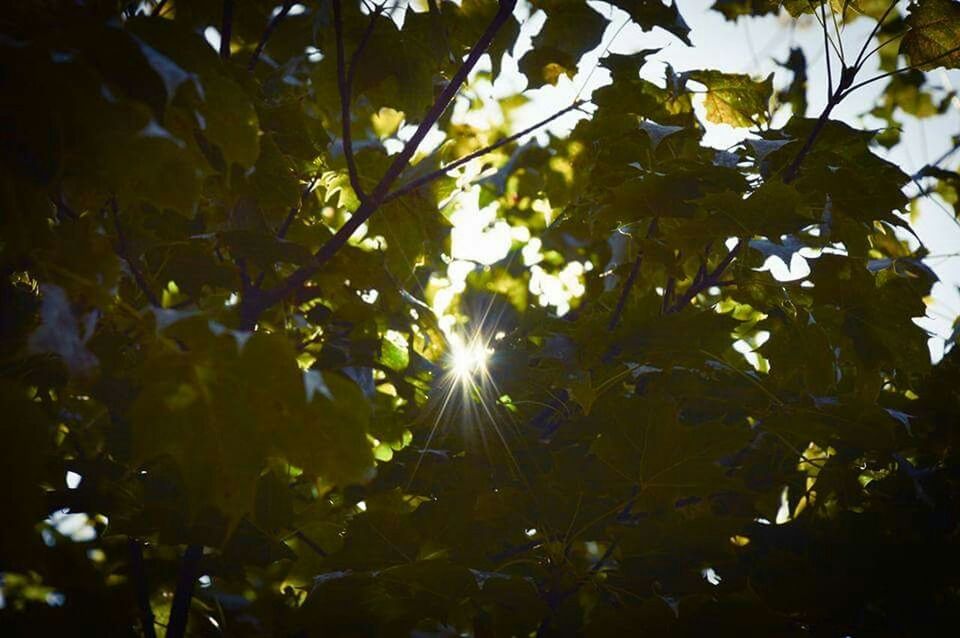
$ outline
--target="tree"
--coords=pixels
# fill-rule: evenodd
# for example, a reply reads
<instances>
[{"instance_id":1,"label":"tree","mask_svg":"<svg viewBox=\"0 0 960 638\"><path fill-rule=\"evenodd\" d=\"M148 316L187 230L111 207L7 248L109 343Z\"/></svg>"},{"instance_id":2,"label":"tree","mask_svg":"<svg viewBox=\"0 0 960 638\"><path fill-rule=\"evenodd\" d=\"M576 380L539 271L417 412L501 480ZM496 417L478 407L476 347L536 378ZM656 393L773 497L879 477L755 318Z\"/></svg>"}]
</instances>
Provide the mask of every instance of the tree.
<instances>
[{"instance_id":1,"label":"tree","mask_svg":"<svg viewBox=\"0 0 960 638\"><path fill-rule=\"evenodd\" d=\"M807 116L805 55L797 48L776 78L668 68L660 85L640 77L656 50L602 56L612 81L521 132L510 121L526 93L494 101L503 124L475 126L450 108L483 109L478 87L498 76L518 37L517 0L432 0L377 4L375 0L87 2L17 2L3 12L2 59L2 419L3 531L0 535L0 625L7 635L54 635L79 629L92 635L538 635L915 635L960 623L959 358L955 346L933 367L918 318L935 278L902 213L932 194L956 205L959 177L946 155L912 176L877 153L897 143L897 118L943 113L951 104L925 72L960 67L960 3L952 0L814 2L718 0L713 8L729 19L780 12L821 27L829 74L825 109ZM530 90L574 75L582 54L601 45L608 14L581 0L535 0L547 19L518 63ZM472 269L450 266L454 219L470 198L515 232L506 257ZM645 31L659 26L689 46L689 29L675 1L610 0ZM830 117L839 103L876 81L887 84L872 112L890 123L885 131L860 130ZM812 270L803 281L780 281L761 267L770 256L788 261L802 250ZM743 129L746 140L722 152L702 144L705 127L718 122ZM843 26L858 20L875 25L854 56L840 44ZM558 117L583 112L570 136L527 140ZM863 71L878 55L881 74Z\"/></svg>"}]
</instances>

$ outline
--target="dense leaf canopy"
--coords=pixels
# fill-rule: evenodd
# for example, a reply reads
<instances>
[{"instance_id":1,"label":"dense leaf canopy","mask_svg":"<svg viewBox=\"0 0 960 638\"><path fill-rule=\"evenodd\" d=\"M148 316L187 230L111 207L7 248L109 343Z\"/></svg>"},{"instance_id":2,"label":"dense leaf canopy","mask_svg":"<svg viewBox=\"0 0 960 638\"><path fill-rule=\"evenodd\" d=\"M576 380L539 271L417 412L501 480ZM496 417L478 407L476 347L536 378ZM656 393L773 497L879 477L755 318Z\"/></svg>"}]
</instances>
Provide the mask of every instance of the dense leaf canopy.
<instances>
[{"instance_id":1,"label":"dense leaf canopy","mask_svg":"<svg viewBox=\"0 0 960 638\"><path fill-rule=\"evenodd\" d=\"M659 83L643 72L658 50L600 54L611 81L521 132L514 116L540 86L569 82L584 54L603 45L612 6L583 0L306 0L22 1L0 12L0 397L0 512L0 633L6 635L451 636L922 635L960 624L960 355L950 340L943 361L931 366L926 334L915 322L936 279L906 220L918 199L934 193L957 208L960 178L949 154L912 176L884 158L904 117L931 117L952 107L928 72L960 66L960 4L955 0L880 1L717 0L713 8L730 21L774 13L822 28L831 68L823 111L807 114L807 57L825 52L797 50L769 77L667 66ZM644 31L665 30L681 48L693 44L681 2L609 0ZM863 131L831 117L836 105L875 81L885 86L871 112L889 128ZM703 144L704 131L717 124L739 128L744 140L722 151ZM765 263L805 259L810 274L791 281L776 279ZM491 98L492 81L518 71L528 89ZM835 51L845 24L872 26L865 41ZM581 117L568 136L548 136L542 126L571 113ZM536 12L545 22L522 47L521 22ZM504 238L499 254L481 245L495 234ZM880 57L880 73L871 76L863 64Z\"/></svg>"}]
</instances>

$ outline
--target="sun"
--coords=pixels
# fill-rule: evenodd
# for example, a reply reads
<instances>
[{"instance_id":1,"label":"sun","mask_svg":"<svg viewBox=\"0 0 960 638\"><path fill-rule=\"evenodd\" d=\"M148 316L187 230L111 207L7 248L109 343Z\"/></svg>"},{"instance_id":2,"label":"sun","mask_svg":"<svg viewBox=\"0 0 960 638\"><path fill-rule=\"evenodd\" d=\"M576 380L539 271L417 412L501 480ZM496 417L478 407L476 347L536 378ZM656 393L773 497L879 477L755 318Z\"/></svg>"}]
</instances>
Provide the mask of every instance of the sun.
<instances>
[{"instance_id":1,"label":"sun","mask_svg":"<svg viewBox=\"0 0 960 638\"><path fill-rule=\"evenodd\" d=\"M481 340L476 338L466 341L459 337L453 337L450 341L450 364L451 372L458 381L469 381L475 376L486 371L486 367L490 354L489 350Z\"/></svg>"}]
</instances>

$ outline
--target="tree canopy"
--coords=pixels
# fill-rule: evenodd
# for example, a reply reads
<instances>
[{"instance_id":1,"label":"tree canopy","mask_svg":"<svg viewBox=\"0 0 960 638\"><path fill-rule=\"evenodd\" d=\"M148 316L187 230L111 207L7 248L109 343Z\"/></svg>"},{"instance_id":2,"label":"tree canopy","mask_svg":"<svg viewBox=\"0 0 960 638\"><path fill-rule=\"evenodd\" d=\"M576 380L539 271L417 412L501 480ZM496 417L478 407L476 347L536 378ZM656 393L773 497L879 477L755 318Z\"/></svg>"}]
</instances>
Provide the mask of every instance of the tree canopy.
<instances>
[{"instance_id":1,"label":"tree canopy","mask_svg":"<svg viewBox=\"0 0 960 638\"><path fill-rule=\"evenodd\" d=\"M920 198L937 197L957 211L960 176L952 151L911 175L881 155L900 142L900 122L945 113L958 97L938 84L936 72L960 67L960 3L955 0L717 0L712 8L731 21L772 14L823 31L821 51L793 50L778 72L766 77L666 65L658 83L643 72L659 50L600 54L609 82L519 128L516 114L541 88L573 78L584 54L603 46L613 7L642 29L668 31L678 47L692 46L691 31L677 0L158 0L46 0L13 2L0 13L0 396L0 512L0 630L4 635L261 636L907 636L960 626L960 361L954 332L941 362L932 366L921 318L936 277L908 221ZM875 82L884 87L869 113L887 124L878 131L832 118L836 106ZM702 140L714 124L737 128L743 141L720 151ZM765 263L804 258L810 273L795 280L776 279ZM808 86L807 58L825 55L828 86ZM545 134L548 125L575 112L580 118L567 136ZM510 74L526 81L519 92L493 92L494 82ZM844 28L869 23L868 37L852 42ZM524 23L536 14L543 23L525 45ZM822 111L807 112L812 93L827 96ZM503 254L483 250L491 235L502 237Z\"/></svg>"}]
</instances>

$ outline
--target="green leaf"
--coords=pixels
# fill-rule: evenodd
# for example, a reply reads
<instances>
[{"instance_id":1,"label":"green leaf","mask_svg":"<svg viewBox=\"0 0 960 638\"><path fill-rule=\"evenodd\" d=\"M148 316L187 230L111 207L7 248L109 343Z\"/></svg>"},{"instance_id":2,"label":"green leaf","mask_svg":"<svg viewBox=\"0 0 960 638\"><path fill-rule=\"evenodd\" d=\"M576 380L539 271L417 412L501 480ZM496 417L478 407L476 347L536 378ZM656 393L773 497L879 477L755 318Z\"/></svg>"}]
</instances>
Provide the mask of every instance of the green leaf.
<instances>
[{"instance_id":1,"label":"green leaf","mask_svg":"<svg viewBox=\"0 0 960 638\"><path fill-rule=\"evenodd\" d=\"M685 73L684 77L704 84L708 88L704 100L708 120L715 123L728 124L735 127L746 127L757 126L769 120L769 103L773 89L773 73L761 82L754 81L749 75L737 74L729 74L712 71L694 71Z\"/></svg>"},{"instance_id":2,"label":"green leaf","mask_svg":"<svg viewBox=\"0 0 960 638\"><path fill-rule=\"evenodd\" d=\"M290 425L281 435L281 440L291 462L318 477L326 485L346 485L368 482L374 475L373 447L367 435L370 413L369 404L361 389L353 381L342 375L334 373L323 374L324 381L330 392L330 398L318 392L307 405L305 418L301 421Z\"/></svg>"},{"instance_id":3,"label":"green leaf","mask_svg":"<svg viewBox=\"0 0 960 638\"><path fill-rule=\"evenodd\" d=\"M574 76L579 60L583 54L599 45L607 22L600 14L585 3L562 0L545 0L536 6L547 13L547 21L543 28L533 39L533 48L519 62L520 71L527 77L530 88L538 88L546 84L556 84L561 75Z\"/></svg>"},{"instance_id":4,"label":"green leaf","mask_svg":"<svg viewBox=\"0 0 960 638\"><path fill-rule=\"evenodd\" d=\"M668 5L661 0L612 0L612 4L626 11L630 15L631 19L645 31L649 31L656 27L665 29L680 39L688 46L692 46L689 36L690 29L681 15L675 0Z\"/></svg>"},{"instance_id":5,"label":"green leaf","mask_svg":"<svg viewBox=\"0 0 960 638\"><path fill-rule=\"evenodd\" d=\"M259 123L255 109L251 101L236 82L224 75L213 74L203 78L203 118L199 127L204 136L219 147L227 162L235 162L244 167L253 166L259 155Z\"/></svg>"},{"instance_id":6,"label":"green leaf","mask_svg":"<svg viewBox=\"0 0 960 638\"><path fill-rule=\"evenodd\" d=\"M658 53L662 49L645 49L632 54L623 54L609 53L600 60L600 65L610 70L614 82L622 80L629 80L636 79L639 75L640 70L644 65L649 56Z\"/></svg>"},{"instance_id":7,"label":"green leaf","mask_svg":"<svg viewBox=\"0 0 960 638\"><path fill-rule=\"evenodd\" d=\"M249 178L249 186L255 199L265 218L272 220L278 225L288 214L291 208L300 205L301 186L293 164L287 156L282 153L273 136L263 136L260 145L260 154Z\"/></svg>"},{"instance_id":8,"label":"green leaf","mask_svg":"<svg viewBox=\"0 0 960 638\"><path fill-rule=\"evenodd\" d=\"M650 140L652 149L656 150L662 140L674 134L683 130L683 127L675 126L667 126L658 124L651 120L646 120L639 123L640 128L646 133Z\"/></svg>"},{"instance_id":9,"label":"green leaf","mask_svg":"<svg viewBox=\"0 0 960 638\"><path fill-rule=\"evenodd\" d=\"M276 262L296 264L300 265L306 263L311 257L310 251L304 247L294 242L278 239L274 233L263 230L233 230L219 233L219 236L235 257L247 259L261 270L270 270Z\"/></svg>"},{"instance_id":10,"label":"green leaf","mask_svg":"<svg viewBox=\"0 0 960 638\"><path fill-rule=\"evenodd\" d=\"M712 6L711 9L724 15L725 19L731 21L735 21L742 16L761 16L778 12L781 4L781 0L716 0Z\"/></svg>"},{"instance_id":11,"label":"green leaf","mask_svg":"<svg viewBox=\"0 0 960 638\"><path fill-rule=\"evenodd\" d=\"M912 65L923 70L931 70L939 67L960 68L960 3L955 0L919 0L909 5L910 13L906 20L909 30L901 41L900 52L909 56Z\"/></svg>"},{"instance_id":12,"label":"green leaf","mask_svg":"<svg viewBox=\"0 0 960 638\"><path fill-rule=\"evenodd\" d=\"M729 483L725 470L716 462L721 458L736 451L750 439L750 432L746 424L726 425L719 423L706 423L694 426L682 425L677 419L677 407L668 402L642 401L632 411L633 419L615 419L607 425L590 450L614 469L639 484L638 509L655 509L661 507L673 507L680 498L695 496L705 496L721 489Z\"/></svg>"},{"instance_id":13,"label":"green leaf","mask_svg":"<svg viewBox=\"0 0 960 638\"><path fill-rule=\"evenodd\" d=\"M788 70L794 75L788 87L777 92L777 100L781 103L791 105L793 115L805 118L807 110L807 59L801 47L791 47L790 51L786 60L782 62L777 61L777 65Z\"/></svg>"},{"instance_id":14,"label":"green leaf","mask_svg":"<svg viewBox=\"0 0 960 638\"><path fill-rule=\"evenodd\" d=\"M192 79L193 93L185 103L196 108L195 118L200 135L219 148L227 164L235 162L245 168L253 165L259 154L259 126L257 114L251 99L238 82L229 76L213 51L200 35L185 29L173 20L139 19L131 20L128 28L137 35L140 44L162 53L165 58L162 65L166 72L170 73L169 63L174 64ZM155 68L159 61L151 60Z\"/></svg>"}]
</instances>

